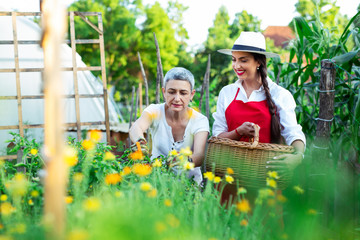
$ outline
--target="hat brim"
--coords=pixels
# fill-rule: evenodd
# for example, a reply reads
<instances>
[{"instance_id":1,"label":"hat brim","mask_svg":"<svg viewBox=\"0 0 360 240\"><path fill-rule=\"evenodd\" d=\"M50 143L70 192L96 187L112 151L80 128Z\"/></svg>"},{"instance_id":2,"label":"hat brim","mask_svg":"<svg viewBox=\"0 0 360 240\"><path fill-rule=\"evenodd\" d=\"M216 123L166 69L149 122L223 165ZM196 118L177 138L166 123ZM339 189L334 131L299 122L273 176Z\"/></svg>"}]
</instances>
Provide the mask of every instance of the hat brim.
<instances>
[{"instance_id":1,"label":"hat brim","mask_svg":"<svg viewBox=\"0 0 360 240\"><path fill-rule=\"evenodd\" d=\"M279 56L279 55L275 53L259 51L248 50L244 51L246 50L241 50L225 49L219 49L221 50L216 50L219 52L223 54L230 55L232 55L232 52L236 51L237 52L248 52L260 54L264 55L268 58L280 57Z\"/></svg>"}]
</instances>

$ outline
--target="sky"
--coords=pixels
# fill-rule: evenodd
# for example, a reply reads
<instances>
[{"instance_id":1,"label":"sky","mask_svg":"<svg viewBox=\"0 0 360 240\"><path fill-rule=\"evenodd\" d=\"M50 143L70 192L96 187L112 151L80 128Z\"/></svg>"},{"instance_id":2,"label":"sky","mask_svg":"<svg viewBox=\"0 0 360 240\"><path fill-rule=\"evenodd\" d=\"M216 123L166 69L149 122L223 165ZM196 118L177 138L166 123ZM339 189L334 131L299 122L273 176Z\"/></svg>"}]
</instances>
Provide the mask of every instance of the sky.
<instances>
[{"instance_id":1,"label":"sky","mask_svg":"<svg viewBox=\"0 0 360 240\"><path fill-rule=\"evenodd\" d=\"M269 26L284 26L288 25L292 18L297 16L294 5L299 1L297 0L214 0L178 0L182 4L189 7L183 16L184 22L184 27L188 30L189 39L188 44L192 47L197 47L203 43L207 38L208 30L212 25L216 14L219 8L223 5L227 8L230 18L230 24L235 16L235 14L244 10L261 20L261 29L264 30ZM5 0L0 0L0 11L16 9L18 11L22 11L26 12L33 11L39 11L39 0L13 0L9 1ZM338 0L336 5L340 6L340 13L348 15L349 18L355 15L357 7L360 3L360 0ZM163 8L166 8L168 0L158 0ZM75 0L62 0L63 4L67 6ZM143 0L143 4L153 4L155 0Z\"/></svg>"}]
</instances>

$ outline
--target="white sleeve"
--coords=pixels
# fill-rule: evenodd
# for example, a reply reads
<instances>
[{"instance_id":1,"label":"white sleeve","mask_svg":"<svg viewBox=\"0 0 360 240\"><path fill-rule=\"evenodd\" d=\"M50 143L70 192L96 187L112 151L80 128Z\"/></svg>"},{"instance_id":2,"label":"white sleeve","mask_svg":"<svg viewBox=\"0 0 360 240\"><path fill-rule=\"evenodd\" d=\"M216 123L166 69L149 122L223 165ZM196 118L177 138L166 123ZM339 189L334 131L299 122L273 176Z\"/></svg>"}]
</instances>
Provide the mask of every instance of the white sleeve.
<instances>
[{"instance_id":1,"label":"white sleeve","mask_svg":"<svg viewBox=\"0 0 360 240\"><path fill-rule=\"evenodd\" d=\"M294 98L288 90L282 89L280 90L278 95L274 100L279 114L281 127L281 134L284 138L287 144L290 145L296 140L302 140L306 145L306 139L304 134L302 131L302 127L297 122L295 111L296 104Z\"/></svg>"},{"instance_id":2,"label":"white sleeve","mask_svg":"<svg viewBox=\"0 0 360 240\"><path fill-rule=\"evenodd\" d=\"M217 112L213 113L214 122L212 130L212 135L214 136L218 136L220 133L229 131L228 130L228 128L226 119L225 114L225 110L226 110L224 105L225 103L225 98L224 100L225 95L224 93L224 89L222 89L219 94L219 96L217 102L217 106L216 111Z\"/></svg>"},{"instance_id":3,"label":"white sleeve","mask_svg":"<svg viewBox=\"0 0 360 240\"><path fill-rule=\"evenodd\" d=\"M204 131L209 132L209 123L208 118L201 114L199 118L197 119L196 120L194 125L192 129L193 134L195 135L196 133Z\"/></svg>"}]
</instances>

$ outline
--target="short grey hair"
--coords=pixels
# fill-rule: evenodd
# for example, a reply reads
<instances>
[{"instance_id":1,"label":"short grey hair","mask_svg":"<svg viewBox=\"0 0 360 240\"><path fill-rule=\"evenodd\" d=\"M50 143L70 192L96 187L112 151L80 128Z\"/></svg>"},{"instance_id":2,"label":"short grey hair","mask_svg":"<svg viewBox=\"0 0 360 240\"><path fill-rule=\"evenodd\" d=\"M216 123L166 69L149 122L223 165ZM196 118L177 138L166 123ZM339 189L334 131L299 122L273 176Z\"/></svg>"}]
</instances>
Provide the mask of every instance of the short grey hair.
<instances>
[{"instance_id":1,"label":"short grey hair","mask_svg":"<svg viewBox=\"0 0 360 240\"><path fill-rule=\"evenodd\" d=\"M194 88L194 86L195 82L193 74L188 70L182 67L175 67L173 68L167 72L164 78L163 82L164 89L165 87L167 82L171 80L182 80L187 81L189 82L191 87L191 92Z\"/></svg>"}]
</instances>

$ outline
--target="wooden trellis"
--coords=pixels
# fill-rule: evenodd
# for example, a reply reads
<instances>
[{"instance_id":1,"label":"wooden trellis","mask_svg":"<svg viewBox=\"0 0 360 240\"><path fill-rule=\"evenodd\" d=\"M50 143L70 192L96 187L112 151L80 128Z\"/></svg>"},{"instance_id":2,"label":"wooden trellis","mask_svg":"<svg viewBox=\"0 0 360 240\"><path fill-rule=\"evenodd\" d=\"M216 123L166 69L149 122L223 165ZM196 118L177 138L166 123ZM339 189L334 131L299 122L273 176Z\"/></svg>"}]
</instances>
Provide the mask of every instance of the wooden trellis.
<instances>
[{"instance_id":1,"label":"wooden trellis","mask_svg":"<svg viewBox=\"0 0 360 240\"><path fill-rule=\"evenodd\" d=\"M60 69L63 71L73 71L74 89L74 94L66 95L63 98L75 99L76 121L75 123L66 123L64 127L67 128L76 128L77 134L77 138L81 140L81 126L92 126L105 125L107 142L110 142L109 114L108 107L108 98L106 76L103 29L102 14L98 12L68 12L70 27L70 40L66 40L64 43L71 44L72 54L72 67L65 67ZM39 45L41 41L39 40L18 40L17 33L16 16L42 16L42 13L38 12L0 12L0 16L12 16L13 40L0 41L0 44L14 45L14 52L15 68L1 68L0 73L16 73L16 96L0 96L0 100L17 100L18 110L18 125L14 125L0 126L0 130L5 130L18 129L20 136L24 136L24 129L44 128L44 124L24 124L22 113L22 100L27 99L44 99L44 95L30 95L22 96L20 84L20 72L44 72L44 68L20 68L19 63L19 45L24 44L34 44ZM105 117L104 121L90 122L80 122L80 108L79 99L81 98L104 98L104 103ZM79 94L77 71L101 71L101 75L103 87L103 94ZM100 58L101 66L78 67L76 60L76 44L98 44L100 49ZM75 26L74 19L77 15L99 34L99 39L76 39L75 30ZM88 20L86 16L97 16L98 21L97 26ZM0 157L0 159L15 159L19 157L16 155L5 155Z\"/></svg>"}]
</instances>

